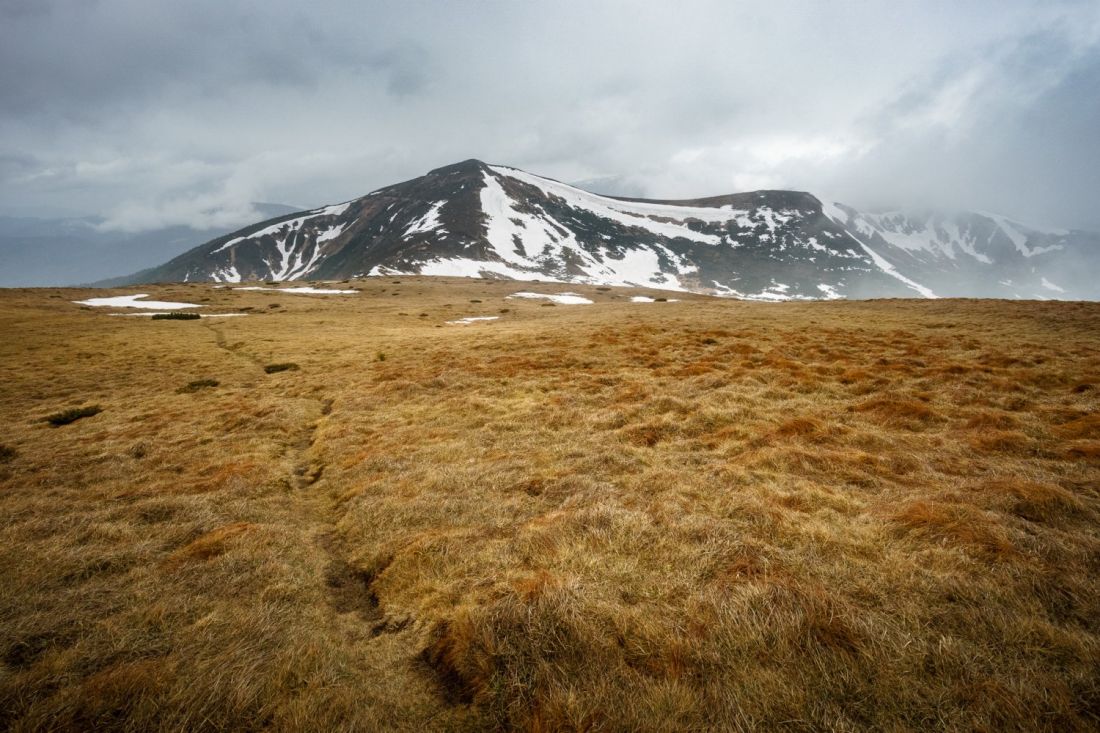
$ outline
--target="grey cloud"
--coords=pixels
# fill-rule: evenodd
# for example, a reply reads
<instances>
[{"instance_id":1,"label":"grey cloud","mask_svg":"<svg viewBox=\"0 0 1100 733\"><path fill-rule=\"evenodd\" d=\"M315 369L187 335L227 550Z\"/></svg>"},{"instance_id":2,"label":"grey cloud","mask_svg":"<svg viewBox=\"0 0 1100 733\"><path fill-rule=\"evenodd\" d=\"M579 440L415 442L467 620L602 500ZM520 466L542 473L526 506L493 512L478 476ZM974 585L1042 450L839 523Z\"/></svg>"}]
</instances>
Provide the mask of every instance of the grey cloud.
<instances>
[{"instance_id":1,"label":"grey cloud","mask_svg":"<svg viewBox=\"0 0 1100 733\"><path fill-rule=\"evenodd\" d=\"M144 0L0 0L0 214L78 207L126 230L170 222L206 225L249 214L248 201L279 200L310 205L346 199L469 156L515 165L564 180L613 179L630 191L670 199L759 187L828 190L858 206L927 203L992 209L1056 224L1100 229L1097 195L1100 13L1096 3L993 0L966 3L774 2L766 6L720 2L474 3L401 2L213 0L173 3Z\"/></svg>"}]
</instances>

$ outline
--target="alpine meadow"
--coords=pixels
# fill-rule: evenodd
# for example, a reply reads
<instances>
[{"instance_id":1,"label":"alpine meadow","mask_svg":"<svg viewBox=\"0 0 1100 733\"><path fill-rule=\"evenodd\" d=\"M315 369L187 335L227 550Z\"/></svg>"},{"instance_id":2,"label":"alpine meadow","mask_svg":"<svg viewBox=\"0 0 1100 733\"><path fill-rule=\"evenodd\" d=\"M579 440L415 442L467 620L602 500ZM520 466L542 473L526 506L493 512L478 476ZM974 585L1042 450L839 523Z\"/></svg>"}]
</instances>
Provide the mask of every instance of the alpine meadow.
<instances>
[{"instance_id":1,"label":"alpine meadow","mask_svg":"<svg viewBox=\"0 0 1100 733\"><path fill-rule=\"evenodd\" d=\"M767 4L721 0L310 0L0 0L0 732L55 733L1092 733L1100 730L1100 7L1098 0L773 0Z\"/></svg>"},{"instance_id":2,"label":"alpine meadow","mask_svg":"<svg viewBox=\"0 0 1100 733\"><path fill-rule=\"evenodd\" d=\"M10 729L540 730L865 729L1090 730L1100 708L1100 535L1100 305L1089 303L888 300L772 304L607 287L573 286L574 304L516 296L516 283L436 278L372 278L314 288L315 293L228 289L201 284L149 288L158 302L194 302L212 317L184 321L120 316L72 303L93 291L7 290L0 301L4 346L3 578L0 705ZM99 411L55 428L52 414L89 405ZM526 290L555 296L565 288L529 283Z\"/></svg>"}]
</instances>

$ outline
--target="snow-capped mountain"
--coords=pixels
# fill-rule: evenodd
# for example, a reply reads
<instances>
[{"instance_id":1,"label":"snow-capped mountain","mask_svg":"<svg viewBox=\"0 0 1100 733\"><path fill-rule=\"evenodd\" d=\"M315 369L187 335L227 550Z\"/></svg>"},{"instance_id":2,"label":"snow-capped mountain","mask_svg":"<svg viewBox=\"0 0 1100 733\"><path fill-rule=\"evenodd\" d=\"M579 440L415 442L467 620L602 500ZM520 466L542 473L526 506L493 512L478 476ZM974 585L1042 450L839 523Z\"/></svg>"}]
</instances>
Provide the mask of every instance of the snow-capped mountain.
<instances>
[{"instance_id":1,"label":"snow-capped mountain","mask_svg":"<svg viewBox=\"0 0 1100 733\"><path fill-rule=\"evenodd\" d=\"M381 189L352 201L271 219L208 242L159 267L130 276L129 282L342 279L357 276L411 274L486 277L649 287L771 300L836 298L961 296L1092 299L1100 295L1094 276L1100 273L1100 236L1083 232L1041 231L993 214L971 213L867 213L799 191L761 191L682 201L643 200L603 196L516 169L471 160L431 171L427 175Z\"/></svg>"}]
</instances>

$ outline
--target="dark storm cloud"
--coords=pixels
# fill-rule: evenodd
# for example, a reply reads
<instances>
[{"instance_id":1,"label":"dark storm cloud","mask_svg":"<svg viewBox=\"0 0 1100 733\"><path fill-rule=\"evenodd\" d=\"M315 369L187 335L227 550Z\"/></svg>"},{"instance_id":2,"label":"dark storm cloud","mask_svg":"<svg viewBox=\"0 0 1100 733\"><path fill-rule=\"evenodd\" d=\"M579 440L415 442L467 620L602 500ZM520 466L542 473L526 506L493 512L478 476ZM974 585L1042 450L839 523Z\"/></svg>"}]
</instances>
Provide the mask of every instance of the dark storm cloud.
<instances>
[{"instance_id":1,"label":"dark storm cloud","mask_svg":"<svg viewBox=\"0 0 1100 733\"><path fill-rule=\"evenodd\" d=\"M857 205L928 204L992 209L1062 225L1100 227L1095 205L1100 149L1096 134L1100 8L1092 2L776 2L765 5L719 2L647 3L386 2L255 0L167 2L140 0L0 0L0 213L73 209L106 215L110 226L131 230L178 223L208 225L252 217L249 201L276 200L305 206L345 199L469 156L507 163L565 180L614 179L622 189L661 197L694 196L763 187L823 190Z\"/></svg>"}]
</instances>

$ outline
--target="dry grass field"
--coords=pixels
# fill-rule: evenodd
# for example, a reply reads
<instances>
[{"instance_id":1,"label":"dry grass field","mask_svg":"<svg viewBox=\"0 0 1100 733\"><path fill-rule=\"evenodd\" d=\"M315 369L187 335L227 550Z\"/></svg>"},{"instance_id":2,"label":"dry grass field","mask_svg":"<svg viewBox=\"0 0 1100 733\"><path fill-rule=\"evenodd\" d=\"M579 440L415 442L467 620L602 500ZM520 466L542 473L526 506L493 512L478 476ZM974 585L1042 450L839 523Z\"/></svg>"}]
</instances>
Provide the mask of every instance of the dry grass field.
<instances>
[{"instance_id":1,"label":"dry grass field","mask_svg":"<svg viewBox=\"0 0 1100 733\"><path fill-rule=\"evenodd\" d=\"M155 299L203 303L205 313L248 312L247 317L153 321L75 305L92 290L0 291L0 584L0 726L15 730L527 730L531 731L822 730L1082 731L1100 728L1100 304L981 301L898 301L761 304L676 294L680 302L632 303L634 291L446 279L378 278L350 282L358 295L317 296L184 285L143 289ZM518 290L584 293L593 305L554 305L505 297ZM46 418L69 409L97 406L101 411L55 427ZM465 316L499 316L465 326L445 323Z\"/></svg>"}]
</instances>

